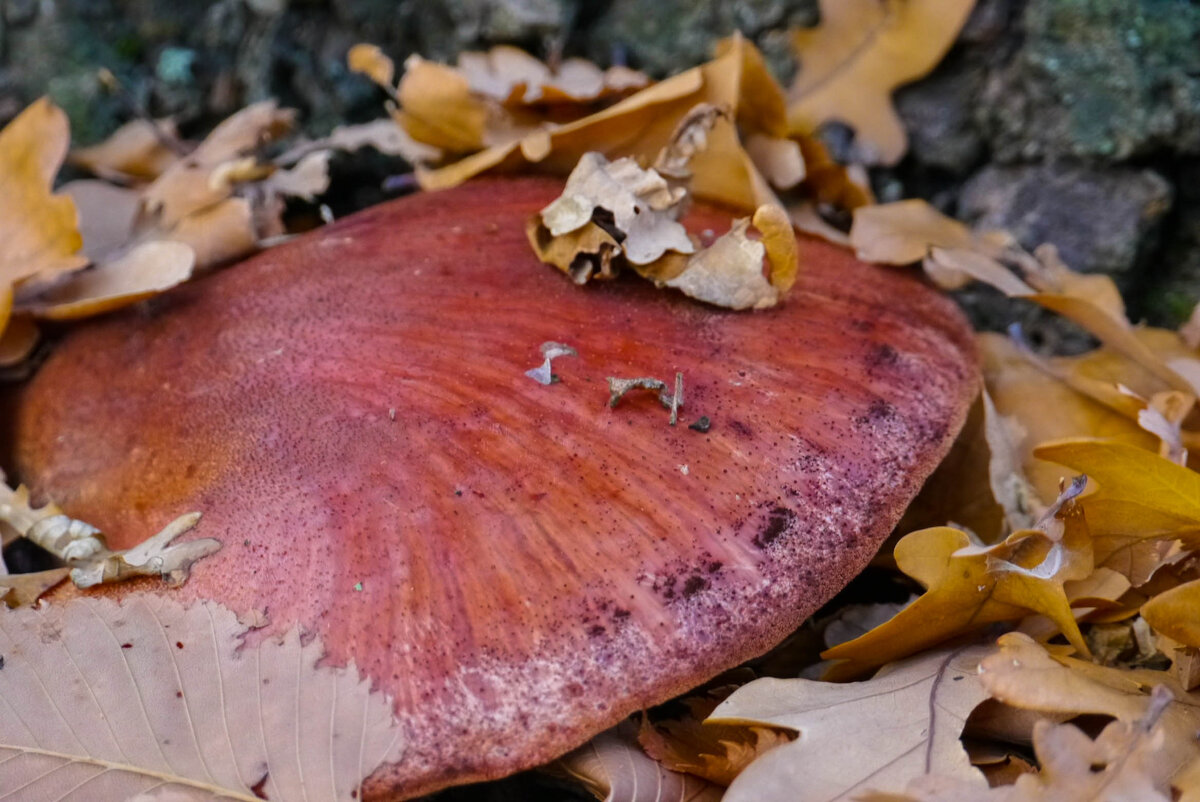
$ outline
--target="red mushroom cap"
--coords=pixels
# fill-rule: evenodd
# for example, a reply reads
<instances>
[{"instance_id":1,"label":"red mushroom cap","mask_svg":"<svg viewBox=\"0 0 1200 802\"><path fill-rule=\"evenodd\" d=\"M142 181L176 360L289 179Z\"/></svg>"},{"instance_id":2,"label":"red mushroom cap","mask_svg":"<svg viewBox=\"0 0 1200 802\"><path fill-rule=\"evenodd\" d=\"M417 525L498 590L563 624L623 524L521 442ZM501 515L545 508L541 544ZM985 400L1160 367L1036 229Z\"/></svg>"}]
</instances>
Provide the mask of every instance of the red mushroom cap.
<instances>
[{"instance_id":1,"label":"red mushroom cap","mask_svg":"<svg viewBox=\"0 0 1200 802\"><path fill-rule=\"evenodd\" d=\"M266 608L272 633L300 625L320 636L334 664L353 662L393 699L409 745L401 762L381 768L366 784L367 795L411 796L443 786L499 776L549 760L638 709L661 702L776 644L862 569L953 440L977 386L971 333L951 303L907 273L864 265L836 246L802 240L800 282L781 306L765 312L731 314L633 280L577 287L533 258L523 223L560 191L558 181L511 178L409 197L354 216L159 299L146 307L73 330L29 385L20 402L16 446L21 478L126 548L191 509L206 515L194 536L218 537L225 547L198 565L177 598L216 600L238 611ZM606 378L652 375L672 382L676 370L683 373L687 403L675 428L653 394L630 395L610 410ZM545 340L570 344L579 354L553 363L562 383L544 386L527 377ZM691 229L728 230L730 214L701 207L687 220ZM684 425L703 415L713 423L703 434Z\"/></svg>"}]
</instances>

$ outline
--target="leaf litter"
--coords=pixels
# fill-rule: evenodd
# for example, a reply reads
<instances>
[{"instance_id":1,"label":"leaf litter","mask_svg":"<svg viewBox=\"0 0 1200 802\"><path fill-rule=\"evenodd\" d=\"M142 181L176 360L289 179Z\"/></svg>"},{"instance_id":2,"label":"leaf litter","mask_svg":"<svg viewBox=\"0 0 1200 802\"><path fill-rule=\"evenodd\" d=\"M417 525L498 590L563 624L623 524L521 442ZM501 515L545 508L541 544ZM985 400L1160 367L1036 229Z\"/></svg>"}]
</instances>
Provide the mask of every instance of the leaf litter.
<instances>
[{"instance_id":1,"label":"leaf litter","mask_svg":"<svg viewBox=\"0 0 1200 802\"><path fill-rule=\"evenodd\" d=\"M822 25L793 36L801 68L790 93L775 85L755 48L738 35L721 43L712 61L662 81L573 62L552 67L509 47L465 56L453 67L412 57L400 71L379 49L354 48L351 64L385 89L389 117L282 148L292 114L269 103L249 107L199 143L182 141L171 120L135 120L103 144L71 153L70 160L103 180L50 191L68 144L64 117L43 100L0 134L9 197L41 211L33 221L17 203L5 205L4 234L26 249L6 273L4 363L20 361L37 341L36 319L97 314L143 298L195 273L287 237L280 217L285 197L318 198L327 185L329 151L369 146L409 161L423 188L447 187L481 173L533 169L565 176L584 167L550 218L531 222L530 239L540 256L579 283L615 277L623 266L700 298L752 308L776 303L796 279L793 228L851 246L864 258L897 268L919 262L932 281L950 290L978 280L1070 319L1101 341L1094 352L1065 357L1035 353L1018 332L979 335L986 391L950 458L909 512L917 524L895 544L895 566L926 592L828 640L825 680L750 681L723 704L721 725L699 724L699 708L673 726L658 718L648 749L679 773L645 755L628 722L565 759L589 788L606 799L718 799L722 789L702 775L732 782L727 798L767 799L817 777L832 784L826 798L843 798L847 764L873 778L855 789L858 798L878 800L1200 798L1193 689L1200 680L1200 638L1192 621L1200 580L1200 488L1195 459L1200 440L1199 310L1179 332L1132 325L1111 279L1074 273L1050 246L1025 251L1005 232L976 232L915 200L876 206L860 166L835 162L819 137L822 126L839 120L854 129L857 159L892 164L906 147L889 96L895 87L928 71L941 58L974 4L968 0L944 8L926 0L822 4ZM131 569L156 569L187 519L135 550L108 553L91 528L66 518L44 527L43 538L69 565L38 574L0 574L8 605L28 604L74 568L116 577ZM718 202L743 216L708 249L681 232L679 221L691 200ZM909 765L886 749L859 749L853 762L838 750L877 737L883 709L909 734L898 740L928 758ZM794 728L802 734L742 764L728 758L755 746L717 747L730 725L742 733ZM10 612L8 622L103 619L107 602L77 601L47 610ZM652 392L677 418L683 388L647 377L616 381L614 403L630 391ZM1070 719L1095 713L1115 718L1105 729L1083 732ZM916 702L889 685L907 672L919 678ZM961 693L947 711L934 704L942 684ZM807 706L836 697L841 715L822 715ZM223 615L206 605L169 613L179 617ZM549 352L530 378L554 380ZM241 771L233 799L262 777ZM94 625L71 631L98 650ZM45 700L21 687L0 698ZM628 221L630 207L651 212L647 223ZM939 675L965 659L982 668Z\"/></svg>"}]
</instances>

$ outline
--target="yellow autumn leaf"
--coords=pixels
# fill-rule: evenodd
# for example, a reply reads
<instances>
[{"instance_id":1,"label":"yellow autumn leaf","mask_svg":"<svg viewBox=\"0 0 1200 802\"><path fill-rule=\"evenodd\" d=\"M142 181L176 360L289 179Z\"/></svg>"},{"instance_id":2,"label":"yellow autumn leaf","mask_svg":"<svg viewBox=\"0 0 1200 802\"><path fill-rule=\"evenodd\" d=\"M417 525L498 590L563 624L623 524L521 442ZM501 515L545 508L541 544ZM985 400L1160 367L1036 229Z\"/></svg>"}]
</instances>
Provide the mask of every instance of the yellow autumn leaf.
<instances>
[{"instance_id":1,"label":"yellow autumn leaf","mask_svg":"<svg viewBox=\"0 0 1200 802\"><path fill-rule=\"evenodd\" d=\"M974 0L820 0L821 24L815 28L797 30L792 33L794 50L800 61L799 72L788 94L788 119L793 130L807 135L826 122L839 121L853 128L871 163L895 164L907 150L907 136L891 101L891 93L900 86L927 74L949 49L974 6Z\"/></svg>"},{"instance_id":2,"label":"yellow autumn leaf","mask_svg":"<svg viewBox=\"0 0 1200 802\"><path fill-rule=\"evenodd\" d=\"M1200 617L1196 614L1200 607L1200 580L1193 580L1160 593L1152 598L1141 607L1141 615L1154 630L1183 645L1200 648Z\"/></svg>"},{"instance_id":3,"label":"yellow autumn leaf","mask_svg":"<svg viewBox=\"0 0 1200 802\"><path fill-rule=\"evenodd\" d=\"M360 43L351 47L347 54L347 65L350 70L364 75L375 83L389 91L393 91L394 71L394 63L378 46Z\"/></svg>"},{"instance_id":4,"label":"yellow autumn leaf","mask_svg":"<svg viewBox=\"0 0 1200 802\"><path fill-rule=\"evenodd\" d=\"M70 197L51 193L53 181L66 155L69 142L69 130L66 115L45 97L25 109L0 132L0 240L5 244L0 256L0 287L8 287L35 277L40 282L48 282L65 273L82 267L88 260L79 252L84 242L79 232L76 209Z\"/></svg>"},{"instance_id":5,"label":"yellow autumn leaf","mask_svg":"<svg viewBox=\"0 0 1200 802\"><path fill-rule=\"evenodd\" d=\"M1020 530L992 547L974 541L968 533L947 526L913 532L900 540L893 551L899 569L926 588L926 592L882 625L853 640L835 646L821 654L826 659L838 661L825 676L833 680L855 678L870 669L919 652L955 636L971 632L986 624L1002 621L1016 621L1035 613L1048 617L1080 653L1088 652L1062 584L1087 577L1093 569L1090 538L1081 508L1067 490L1056 520L1064 527L1060 539L1038 530Z\"/></svg>"}]
</instances>

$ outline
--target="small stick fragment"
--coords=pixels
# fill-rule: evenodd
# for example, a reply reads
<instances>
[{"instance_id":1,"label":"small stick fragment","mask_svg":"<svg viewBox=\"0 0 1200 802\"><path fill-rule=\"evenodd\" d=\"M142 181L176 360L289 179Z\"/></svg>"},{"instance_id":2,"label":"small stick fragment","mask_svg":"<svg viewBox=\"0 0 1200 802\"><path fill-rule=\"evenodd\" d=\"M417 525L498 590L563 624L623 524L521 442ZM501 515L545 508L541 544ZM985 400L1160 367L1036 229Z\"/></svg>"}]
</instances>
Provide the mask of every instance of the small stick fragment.
<instances>
[{"instance_id":1,"label":"small stick fragment","mask_svg":"<svg viewBox=\"0 0 1200 802\"><path fill-rule=\"evenodd\" d=\"M551 341L546 341L539 347L544 359L543 364L525 372L525 375L543 385L550 385L558 380L558 376L552 373L551 364L553 359L563 356L578 356L577 350L564 344Z\"/></svg>"},{"instance_id":2,"label":"small stick fragment","mask_svg":"<svg viewBox=\"0 0 1200 802\"><path fill-rule=\"evenodd\" d=\"M669 425L676 425L678 418L678 410L684 405L683 390L683 377L681 372L677 372L675 381L674 392L669 392L667 383L654 377L641 377L625 379L613 377L607 377L610 391L608 406L613 409L625 394L636 389L641 389L657 391L659 400L663 406L671 411Z\"/></svg>"}]
</instances>

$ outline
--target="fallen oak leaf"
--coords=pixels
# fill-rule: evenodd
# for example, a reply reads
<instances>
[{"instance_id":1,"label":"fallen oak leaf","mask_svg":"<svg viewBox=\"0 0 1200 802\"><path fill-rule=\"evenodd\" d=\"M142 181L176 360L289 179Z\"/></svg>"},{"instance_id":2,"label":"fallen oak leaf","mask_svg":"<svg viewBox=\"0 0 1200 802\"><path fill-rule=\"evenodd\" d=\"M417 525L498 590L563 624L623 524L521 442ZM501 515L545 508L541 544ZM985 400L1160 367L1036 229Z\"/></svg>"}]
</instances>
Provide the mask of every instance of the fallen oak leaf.
<instances>
[{"instance_id":1,"label":"fallen oak leaf","mask_svg":"<svg viewBox=\"0 0 1200 802\"><path fill-rule=\"evenodd\" d=\"M907 149L907 136L889 96L897 87L928 74L948 50L975 4L972 0L820 0L820 26L792 31L792 46L801 66L789 93L788 118L793 131L809 135L825 122L840 121L853 128L867 163L896 164Z\"/></svg>"},{"instance_id":2,"label":"fallen oak leaf","mask_svg":"<svg viewBox=\"0 0 1200 802\"><path fill-rule=\"evenodd\" d=\"M1109 715L1123 722L1137 722L1156 706L1156 694L1147 692L1160 686L1168 691L1169 700L1158 719L1165 736L1156 756L1163 760L1165 778L1174 778L1194 767L1200 756L1200 744L1194 736L1200 725L1200 696L1183 691L1169 672L1142 669L1119 669L1100 666L1074 658L1054 656L1030 638L1020 633L1009 633L999 638L1000 651L980 662L980 679L990 695L1008 704L1033 710L1060 713Z\"/></svg>"},{"instance_id":3,"label":"fallen oak leaf","mask_svg":"<svg viewBox=\"0 0 1200 802\"><path fill-rule=\"evenodd\" d=\"M1091 538L1078 502L1073 496L1083 485L1077 483L1063 492L1056 520L1064 526L1060 538L1038 530L1021 530L992 547L975 541L970 534L946 526L912 532L897 543L894 554L899 569L925 587L927 591L885 623L859 637L822 652L823 659L838 661L826 673L826 679L845 679L857 676L872 668L921 651L956 636L970 633L989 623L1020 620L1034 613L1047 616L1081 654L1089 653L1064 590L1064 582L1086 578L1093 570Z\"/></svg>"},{"instance_id":4,"label":"fallen oak leaf","mask_svg":"<svg viewBox=\"0 0 1200 802\"><path fill-rule=\"evenodd\" d=\"M1141 615L1154 630L1180 644L1195 648L1200 648L1200 623L1197 619L1196 612L1200 607L1200 580L1194 580L1167 590L1156 595L1143 604L1140 611Z\"/></svg>"},{"instance_id":5,"label":"fallen oak leaf","mask_svg":"<svg viewBox=\"0 0 1200 802\"><path fill-rule=\"evenodd\" d=\"M754 760L774 748L792 741L795 737L776 728L705 722L722 700L711 696L694 696L681 700L687 711L678 716L654 720L643 714L637 740L649 756L671 770L691 774L721 786L728 786Z\"/></svg>"},{"instance_id":6,"label":"fallen oak leaf","mask_svg":"<svg viewBox=\"0 0 1200 802\"><path fill-rule=\"evenodd\" d=\"M172 541L195 526L201 516L197 512L179 517L157 534L131 549L115 551L108 549L103 534L95 527L66 515L53 503L35 509L30 503L28 489L19 486L15 491L0 482L0 518L20 534L64 562L70 570L71 580L80 588L118 581L134 576L159 576L173 586L185 582L191 565L221 548L221 542L210 537L172 545Z\"/></svg>"},{"instance_id":7,"label":"fallen oak leaf","mask_svg":"<svg viewBox=\"0 0 1200 802\"><path fill-rule=\"evenodd\" d=\"M671 771L645 754L637 743L637 725L627 721L599 735L551 765L550 770L555 773L561 772L583 784L596 798L611 802L720 802L724 791L721 787L689 774Z\"/></svg>"},{"instance_id":8,"label":"fallen oak leaf","mask_svg":"<svg viewBox=\"0 0 1200 802\"><path fill-rule=\"evenodd\" d=\"M47 283L88 263L80 251L83 241L77 227L77 214L74 203L68 196L51 192L53 181L66 155L69 139L67 116L45 97L28 106L0 132L0 199L4 200L0 219L0 239L5 243L0 259L0 286L7 287L32 282Z\"/></svg>"},{"instance_id":9,"label":"fallen oak leaf","mask_svg":"<svg viewBox=\"0 0 1200 802\"><path fill-rule=\"evenodd\" d=\"M1072 724L1056 724L1047 720L1038 721L1033 728L1033 747L1041 766L1040 771L1021 771L1012 783L989 788L971 786L953 778L930 774L915 778L901 795L869 793L859 798L860 802L1034 802L1171 802L1171 764L1163 756L1166 732L1159 720L1174 698L1164 686L1157 686L1144 715L1136 721L1112 721L1093 739Z\"/></svg>"},{"instance_id":10,"label":"fallen oak leaf","mask_svg":"<svg viewBox=\"0 0 1200 802\"><path fill-rule=\"evenodd\" d=\"M363 781L383 763L399 760L406 744L392 712L392 699L370 688L353 665L342 667L324 663L322 643L291 626L281 637L246 640L248 630L229 609L208 600L187 608L166 596L135 594L118 603L104 599L80 598L34 610L13 610L0 615L0 651L5 657L0 686L6 714L0 718L0 786L29 798L48 799L86 792L102 799L234 799L297 799L346 802L361 798Z\"/></svg>"},{"instance_id":11,"label":"fallen oak leaf","mask_svg":"<svg viewBox=\"0 0 1200 802\"><path fill-rule=\"evenodd\" d=\"M1182 539L1190 549L1200 542L1200 474L1149 451L1126 444L1091 438L1079 438L1046 443L1035 449L1034 454L1040 459L1086 473L1099 488L1086 499L1089 525L1092 531L1098 564L1102 564L1116 551L1142 539Z\"/></svg>"},{"instance_id":12,"label":"fallen oak leaf","mask_svg":"<svg viewBox=\"0 0 1200 802\"><path fill-rule=\"evenodd\" d=\"M157 120L135 119L121 126L105 140L95 145L71 150L67 158L69 163L86 170L101 178L119 183L132 183L153 181L186 154L189 145L181 141L174 120L166 118Z\"/></svg>"},{"instance_id":13,"label":"fallen oak leaf","mask_svg":"<svg viewBox=\"0 0 1200 802\"><path fill-rule=\"evenodd\" d=\"M782 209L776 206L761 206L752 218L736 219L731 230L717 239L712 245L690 256L682 273L662 283L700 301L737 310L766 308L776 305L794 282L797 268L796 243L790 220ZM752 224L764 234L761 241L750 238L747 233ZM764 257L770 266L770 279L763 272Z\"/></svg>"},{"instance_id":14,"label":"fallen oak leaf","mask_svg":"<svg viewBox=\"0 0 1200 802\"><path fill-rule=\"evenodd\" d=\"M41 596L67 578L70 568L60 567L31 573L9 574L0 575L0 601L11 608L34 605Z\"/></svg>"},{"instance_id":15,"label":"fallen oak leaf","mask_svg":"<svg viewBox=\"0 0 1200 802\"><path fill-rule=\"evenodd\" d=\"M801 732L797 741L774 748L744 770L731 784L724 802L791 802L802 787L805 800L849 800L870 789L899 790L912 775L932 770L959 778L976 787L987 787L982 774L971 765L959 738L969 713L988 697L976 676L979 663L993 648L977 646L927 653L886 667L868 681L839 684L800 679L784 680L765 678L744 685L718 707L708 721L789 728Z\"/></svg>"},{"instance_id":16,"label":"fallen oak leaf","mask_svg":"<svg viewBox=\"0 0 1200 802\"><path fill-rule=\"evenodd\" d=\"M121 256L77 273L24 304L23 308L40 318L51 320L74 320L114 310L160 293L189 279L195 262L195 251L183 243L168 241L152 241L136 246Z\"/></svg>"}]
</instances>

